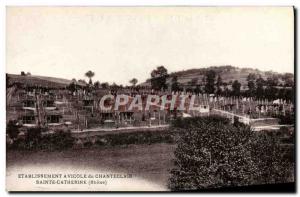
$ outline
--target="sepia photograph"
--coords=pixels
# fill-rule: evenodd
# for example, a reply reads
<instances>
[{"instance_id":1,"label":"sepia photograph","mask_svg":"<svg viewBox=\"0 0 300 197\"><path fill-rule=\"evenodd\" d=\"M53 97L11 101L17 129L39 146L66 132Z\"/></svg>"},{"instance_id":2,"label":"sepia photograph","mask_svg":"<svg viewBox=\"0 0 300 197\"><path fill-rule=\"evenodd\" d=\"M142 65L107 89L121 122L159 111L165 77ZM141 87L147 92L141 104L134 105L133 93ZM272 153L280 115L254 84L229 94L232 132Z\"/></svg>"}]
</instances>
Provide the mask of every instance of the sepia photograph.
<instances>
[{"instance_id":1,"label":"sepia photograph","mask_svg":"<svg viewBox=\"0 0 300 197\"><path fill-rule=\"evenodd\" d=\"M6 6L6 13L6 191L11 192L151 192L295 192L295 146L295 88L294 25L295 9L291 6L206 7L196 6L137 6L133 7L93 6Z\"/></svg>"}]
</instances>

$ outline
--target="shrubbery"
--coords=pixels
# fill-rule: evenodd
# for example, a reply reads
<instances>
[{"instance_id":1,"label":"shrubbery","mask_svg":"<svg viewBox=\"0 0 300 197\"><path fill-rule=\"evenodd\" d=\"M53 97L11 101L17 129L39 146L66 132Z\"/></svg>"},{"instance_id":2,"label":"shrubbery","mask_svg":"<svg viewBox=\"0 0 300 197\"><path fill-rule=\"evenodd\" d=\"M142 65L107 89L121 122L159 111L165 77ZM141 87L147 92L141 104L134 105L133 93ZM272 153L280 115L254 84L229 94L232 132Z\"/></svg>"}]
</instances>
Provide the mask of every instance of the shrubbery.
<instances>
[{"instance_id":1,"label":"shrubbery","mask_svg":"<svg viewBox=\"0 0 300 197\"><path fill-rule=\"evenodd\" d=\"M57 150L63 150L67 149L72 148L73 145L75 140L71 135L70 131L57 131L53 134L47 135L42 137L40 143L40 149Z\"/></svg>"},{"instance_id":2,"label":"shrubbery","mask_svg":"<svg viewBox=\"0 0 300 197\"><path fill-rule=\"evenodd\" d=\"M293 163L289 162L282 157L280 147L275 138L271 139L266 135L261 136L251 131L250 127L242 124L230 124L229 120L216 116L209 117L201 117L178 119L173 122L173 130L179 133L179 137L177 141L177 148L175 151L175 167L171 172L171 177L169 181L169 186L171 190L197 190L222 187L241 186L246 185L267 183L286 182L290 180Z\"/></svg>"},{"instance_id":3,"label":"shrubbery","mask_svg":"<svg viewBox=\"0 0 300 197\"><path fill-rule=\"evenodd\" d=\"M282 115L274 116L275 118L279 118L279 124L295 124L295 118L294 114L288 114L284 115L280 114Z\"/></svg>"},{"instance_id":4,"label":"shrubbery","mask_svg":"<svg viewBox=\"0 0 300 197\"><path fill-rule=\"evenodd\" d=\"M7 124L6 131L9 137L13 139L17 138L19 133L19 128L21 127L16 124L18 122L16 121L10 120Z\"/></svg>"},{"instance_id":5,"label":"shrubbery","mask_svg":"<svg viewBox=\"0 0 300 197\"><path fill-rule=\"evenodd\" d=\"M72 137L70 131L66 131L60 130L50 134L45 134L45 131L41 128L29 128L24 137L19 137L13 140L13 144L6 146L11 149L34 150L62 150L74 147L75 148L86 148L108 146L128 145L133 144L142 144L165 143L174 143L174 137L169 130L157 131L141 131L129 133L109 134L102 136L95 137L95 139L81 139L76 141L74 137Z\"/></svg>"},{"instance_id":6,"label":"shrubbery","mask_svg":"<svg viewBox=\"0 0 300 197\"><path fill-rule=\"evenodd\" d=\"M294 167L293 148L281 145L280 144L282 140L278 137L278 133L267 132L268 134L261 132L253 133L251 147L252 160L255 164L257 169L256 174L256 181L261 184L276 183L293 182L294 176L293 178Z\"/></svg>"},{"instance_id":7,"label":"shrubbery","mask_svg":"<svg viewBox=\"0 0 300 197\"><path fill-rule=\"evenodd\" d=\"M50 134L42 135L43 131L43 129L38 127L36 128L29 128L26 133L26 134L23 138L21 137L15 139L13 143L9 148L15 149L30 150L61 150L65 149L70 148L73 146L74 139L71 135L70 131L65 131L61 130L54 132L56 133Z\"/></svg>"},{"instance_id":8,"label":"shrubbery","mask_svg":"<svg viewBox=\"0 0 300 197\"><path fill-rule=\"evenodd\" d=\"M143 144L164 143L172 143L174 142L174 138L169 131L156 131L150 132L148 131L142 132L124 133L107 135L98 138L95 143L98 146L102 146L106 145L111 146L121 145L138 144Z\"/></svg>"}]
</instances>

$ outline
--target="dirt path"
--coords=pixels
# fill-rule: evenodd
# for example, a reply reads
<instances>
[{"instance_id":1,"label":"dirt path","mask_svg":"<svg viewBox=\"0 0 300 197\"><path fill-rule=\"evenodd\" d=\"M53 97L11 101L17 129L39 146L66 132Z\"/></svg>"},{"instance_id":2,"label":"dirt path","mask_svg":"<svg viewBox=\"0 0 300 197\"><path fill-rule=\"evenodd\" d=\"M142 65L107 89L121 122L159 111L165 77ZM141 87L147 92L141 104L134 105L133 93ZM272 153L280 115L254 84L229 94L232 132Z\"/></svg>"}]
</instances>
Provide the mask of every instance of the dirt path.
<instances>
[{"instance_id":1,"label":"dirt path","mask_svg":"<svg viewBox=\"0 0 300 197\"><path fill-rule=\"evenodd\" d=\"M94 185L89 189L101 191L110 190L119 191L126 190L130 191L134 190L161 191L168 190L167 185L169 175L169 171L173 166L172 158L175 147L174 145L166 144L154 144L150 145L131 145L127 147L97 148L90 149L70 150L59 152L47 152L9 151L7 154L7 187L12 188L21 180L17 179L17 174L24 173L35 173L39 172L56 173L67 172L80 173L84 172L101 173L121 173L132 174L135 178L124 180L112 180L107 186L99 185ZM35 190L45 190L45 185L36 185L32 182L28 182L26 186ZM47 187L53 190L54 185ZM67 191L70 187L66 187L62 188ZM78 185L77 189L85 189Z\"/></svg>"}]
</instances>

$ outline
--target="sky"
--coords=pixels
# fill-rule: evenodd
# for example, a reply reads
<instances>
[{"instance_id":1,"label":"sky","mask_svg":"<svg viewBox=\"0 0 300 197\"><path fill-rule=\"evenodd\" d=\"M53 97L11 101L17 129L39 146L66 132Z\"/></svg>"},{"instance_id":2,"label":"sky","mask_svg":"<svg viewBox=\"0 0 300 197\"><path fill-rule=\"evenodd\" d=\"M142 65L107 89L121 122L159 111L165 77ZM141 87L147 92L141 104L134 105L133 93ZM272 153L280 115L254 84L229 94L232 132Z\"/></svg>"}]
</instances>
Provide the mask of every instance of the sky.
<instances>
[{"instance_id":1,"label":"sky","mask_svg":"<svg viewBox=\"0 0 300 197\"><path fill-rule=\"evenodd\" d=\"M135 77L140 83L149 78L152 70L158 66L163 65L167 68L169 72L212 66L229 65L240 67L256 68L263 71L294 72L294 20L292 7L139 7L28 7L7 7L6 14L6 73L20 74L21 71L29 72L33 75L38 75L74 79L87 79L83 74L89 70L95 71L94 81L122 84L129 84L129 80Z\"/></svg>"}]
</instances>

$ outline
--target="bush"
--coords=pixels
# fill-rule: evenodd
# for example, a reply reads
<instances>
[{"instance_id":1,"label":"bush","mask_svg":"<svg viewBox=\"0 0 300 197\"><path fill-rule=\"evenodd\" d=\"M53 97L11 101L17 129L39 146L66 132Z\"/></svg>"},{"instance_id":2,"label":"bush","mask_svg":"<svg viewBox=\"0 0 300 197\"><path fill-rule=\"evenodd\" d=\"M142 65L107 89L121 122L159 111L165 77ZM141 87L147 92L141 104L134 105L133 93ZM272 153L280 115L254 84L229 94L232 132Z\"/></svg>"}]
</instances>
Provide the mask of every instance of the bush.
<instances>
[{"instance_id":1,"label":"bush","mask_svg":"<svg viewBox=\"0 0 300 197\"><path fill-rule=\"evenodd\" d=\"M282 114L274 117L279 118L279 124L295 124L295 116L293 114L289 114L283 115Z\"/></svg>"},{"instance_id":2,"label":"bush","mask_svg":"<svg viewBox=\"0 0 300 197\"><path fill-rule=\"evenodd\" d=\"M29 128L27 131L25 139L25 143L28 149L37 149L39 145L40 147L41 142L41 138L42 128L38 127L34 128Z\"/></svg>"},{"instance_id":3,"label":"bush","mask_svg":"<svg viewBox=\"0 0 300 197\"><path fill-rule=\"evenodd\" d=\"M293 155L293 149L284 147L280 145L281 140L278 136L278 134L269 132L267 133L261 132L259 133L255 133L252 138L251 151L252 155L252 159L255 163L258 169L256 173L257 173L257 177L256 181L261 184L271 184L289 182L293 182L293 176L294 162L292 157Z\"/></svg>"},{"instance_id":4,"label":"bush","mask_svg":"<svg viewBox=\"0 0 300 197\"><path fill-rule=\"evenodd\" d=\"M246 185L252 181L255 168L250 158L249 143L249 138L252 132L249 127L245 126L241 127L236 127L229 123L229 120L220 117L212 116L213 117L191 118L183 119L177 122L173 125L175 130L180 129L179 133L178 146L175 152L175 164L176 168L171 171L171 175L169 187L173 190L197 190L207 188L214 188L224 186L229 186Z\"/></svg>"},{"instance_id":5,"label":"bush","mask_svg":"<svg viewBox=\"0 0 300 197\"><path fill-rule=\"evenodd\" d=\"M203 124L208 124L212 122L217 122L225 124L229 124L230 122L230 120L226 118L224 118L220 116L212 115L213 116L204 117L200 117L182 118L178 118L172 121L172 125L173 129L177 130L177 128L183 128L181 129L188 128L192 127L190 126L195 127L199 126Z\"/></svg>"},{"instance_id":6,"label":"bush","mask_svg":"<svg viewBox=\"0 0 300 197\"><path fill-rule=\"evenodd\" d=\"M10 138L14 139L18 137L19 131L20 126L16 125L17 121L14 121L10 120L7 125L6 131Z\"/></svg>"},{"instance_id":7,"label":"bush","mask_svg":"<svg viewBox=\"0 0 300 197\"><path fill-rule=\"evenodd\" d=\"M82 145L86 148L89 148L93 146L93 143L89 141L86 142Z\"/></svg>"},{"instance_id":8,"label":"bush","mask_svg":"<svg viewBox=\"0 0 300 197\"><path fill-rule=\"evenodd\" d=\"M172 134L167 130L163 130L165 131L155 131L151 132L147 131L141 132L125 133L106 135L98 138L95 143L98 146L102 146L106 145L113 146L122 145L139 144L143 144L164 143L174 143L174 139Z\"/></svg>"},{"instance_id":9,"label":"bush","mask_svg":"<svg viewBox=\"0 0 300 197\"><path fill-rule=\"evenodd\" d=\"M255 184L278 182L286 182L290 180L293 164L284 159L280 154L279 144L277 142L271 143L268 134L263 138L252 131L249 126L241 124L230 124L229 120L219 117L200 117L180 119L173 122L173 128L179 135L175 152L175 168L171 170L171 176L169 180L169 188L176 191L187 190L198 190L222 187L241 186ZM288 169L281 168L287 166Z\"/></svg>"},{"instance_id":10,"label":"bush","mask_svg":"<svg viewBox=\"0 0 300 197\"><path fill-rule=\"evenodd\" d=\"M72 147L74 143L75 140L74 139L71 135L70 131L65 131L59 130L52 134L46 135L42 137L40 144L40 149L53 150L64 150Z\"/></svg>"},{"instance_id":11,"label":"bush","mask_svg":"<svg viewBox=\"0 0 300 197\"><path fill-rule=\"evenodd\" d=\"M32 150L61 150L69 148L73 147L74 139L71 135L70 131L65 131L59 130L52 134L42 135L43 129L38 127L36 128L30 128L28 129L24 139L19 138L15 140L11 148L15 149Z\"/></svg>"}]
</instances>

